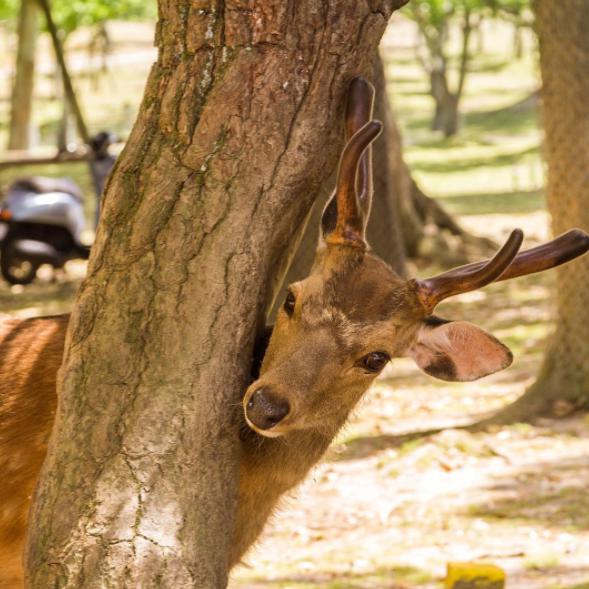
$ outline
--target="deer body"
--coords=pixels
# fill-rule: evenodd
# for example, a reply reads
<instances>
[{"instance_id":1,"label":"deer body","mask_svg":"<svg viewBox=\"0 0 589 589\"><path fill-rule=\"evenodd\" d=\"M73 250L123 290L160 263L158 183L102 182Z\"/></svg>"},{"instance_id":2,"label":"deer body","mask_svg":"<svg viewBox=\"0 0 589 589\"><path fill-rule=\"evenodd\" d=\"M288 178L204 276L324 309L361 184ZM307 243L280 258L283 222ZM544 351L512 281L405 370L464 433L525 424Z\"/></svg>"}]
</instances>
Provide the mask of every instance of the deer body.
<instances>
[{"instance_id":1,"label":"deer body","mask_svg":"<svg viewBox=\"0 0 589 589\"><path fill-rule=\"evenodd\" d=\"M0 471L2 478L0 487L0 589L18 587L21 576L21 564L29 504L39 472L47 450L47 442L53 423L56 406L56 375L62 359L67 316L24 320L7 320L0 323Z\"/></svg>"},{"instance_id":2,"label":"deer body","mask_svg":"<svg viewBox=\"0 0 589 589\"><path fill-rule=\"evenodd\" d=\"M3 566L0 570L0 589L21 586L21 564L29 504L40 469L44 459L57 405L56 379L62 358L69 315L50 317L19 320L11 319L0 322L0 470L5 478L0 488L0 556ZM365 380L361 378L356 390L350 391L350 402L326 405L321 411L316 407L315 412L322 422L322 428L310 427L290 432L279 439L263 437L249 429L243 421L237 510L230 565L235 565L259 536L267 520L278 504L282 495L300 483L325 452L336 433L345 422L349 412L366 388ZM343 311L334 307L329 313L324 305L319 313L324 316L324 331L313 329L325 347L340 335L332 318ZM307 338L305 350L322 363L326 358L317 355L322 344L315 344ZM371 257L363 261L373 267L371 275L386 268L383 262ZM318 382L302 382L318 391ZM389 269L391 282L398 280Z\"/></svg>"},{"instance_id":3,"label":"deer body","mask_svg":"<svg viewBox=\"0 0 589 589\"><path fill-rule=\"evenodd\" d=\"M512 361L511 353L502 343L478 327L462 321L450 322L431 315L437 303L449 296L479 288L491 282L544 270L571 260L589 250L589 236L576 229L549 243L517 254L523 237L516 229L493 259L461 267L427 280L403 280L369 250L364 237L372 190L369 146L380 130L380 123L371 120L373 89L365 80L355 79L351 84L346 117L347 144L342 155L335 194L324 211L320 242L310 277L291 285L264 352L260 374L245 392L242 403L241 454L237 509L229 567L237 563L256 539L283 494L301 482L323 454L362 395L390 359L407 354L428 374L446 380L473 380L507 367ZM0 589L19 587L22 578L21 557L24 542L29 501L44 458L57 404L56 375L61 363L68 315L48 318L6 321L0 328L0 470L3 477L0 492Z\"/></svg>"}]
</instances>

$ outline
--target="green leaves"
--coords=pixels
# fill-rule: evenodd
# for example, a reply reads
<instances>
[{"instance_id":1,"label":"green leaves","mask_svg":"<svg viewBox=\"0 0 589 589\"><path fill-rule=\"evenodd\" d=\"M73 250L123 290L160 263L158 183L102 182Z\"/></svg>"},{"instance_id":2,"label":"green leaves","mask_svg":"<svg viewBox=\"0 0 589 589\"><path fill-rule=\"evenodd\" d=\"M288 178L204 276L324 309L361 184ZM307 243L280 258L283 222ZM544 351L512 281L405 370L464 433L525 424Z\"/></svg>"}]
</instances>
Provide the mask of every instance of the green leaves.
<instances>
[{"instance_id":1,"label":"green leaves","mask_svg":"<svg viewBox=\"0 0 589 589\"><path fill-rule=\"evenodd\" d=\"M57 26L67 35L81 26L92 26L111 19L131 20L132 19L153 18L157 17L157 5L156 0L52 0L51 5L52 13ZM20 4L19 0L0 0L0 21L7 21L15 25Z\"/></svg>"},{"instance_id":2,"label":"green leaves","mask_svg":"<svg viewBox=\"0 0 589 589\"><path fill-rule=\"evenodd\" d=\"M467 11L473 14L488 15L506 13L513 15L518 15L530 7L531 0L419 0L408 5L404 12L410 17L422 21L426 21L433 27L440 28L448 19L461 16Z\"/></svg>"},{"instance_id":3,"label":"green leaves","mask_svg":"<svg viewBox=\"0 0 589 589\"><path fill-rule=\"evenodd\" d=\"M0 21L16 19L17 11L19 3L18 0L0 0Z\"/></svg>"},{"instance_id":4,"label":"green leaves","mask_svg":"<svg viewBox=\"0 0 589 589\"><path fill-rule=\"evenodd\" d=\"M53 0L52 5L53 15L57 25L61 29L67 34L81 26L91 26L112 19L138 19L156 16L156 0Z\"/></svg>"}]
</instances>

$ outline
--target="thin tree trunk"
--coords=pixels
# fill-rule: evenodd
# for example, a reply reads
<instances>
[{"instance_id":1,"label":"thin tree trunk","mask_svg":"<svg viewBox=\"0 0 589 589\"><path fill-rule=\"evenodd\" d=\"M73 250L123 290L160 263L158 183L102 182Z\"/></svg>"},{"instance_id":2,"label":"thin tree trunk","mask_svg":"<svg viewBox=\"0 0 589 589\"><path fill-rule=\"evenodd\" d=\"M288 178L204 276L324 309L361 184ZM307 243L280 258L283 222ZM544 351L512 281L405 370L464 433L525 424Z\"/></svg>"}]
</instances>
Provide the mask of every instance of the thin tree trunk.
<instances>
[{"instance_id":1,"label":"thin tree trunk","mask_svg":"<svg viewBox=\"0 0 589 589\"><path fill-rule=\"evenodd\" d=\"M446 105L450 96L446 75L445 64L443 68L439 58L433 58L434 63L432 71L430 73L430 92L434 100L434 114L432 120L431 128L433 131L444 130Z\"/></svg>"},{"instance_id":2,"label":"thin tree trunk","mask_svg":"<svg viewBox=\"0 0 589 589\"><path fill-rule=\"evenodd\" d=\"M557 234L576 226L588 231L589 225L589 78L589 12L586 0L563 0L557 3L547 0L536 0L536 27L539 40L543 105L542 114L545 131L545 150L548 167L548 207L552 217L553 232ZM498 422L509 422L527 419L539 414L563 415L578 409L589 409L589 257L586 256L556 270L556 294L557 328L551 340L537 380L523 397L492 419Z\"/></svg>"},{"instance_id":3,"label":"thin tree trunk","mask_svg":"<svg viewBox=\"0 0 589 589\"><path fill-rule=\"evenodd\" d=\"M11 100L11 108L8 147L11 150L22 150L30 148L31 124L31 118L34 84L36 43L38 32L37 0L21 0L18 27L18 42L16 62L16 71Z\"/></svg>"},{"instance_id":4,"label":"thin tree trunk","mask_svg":"<svg viewBox=\"0 0 589 589\"><path fill-rule=\"evenodd\" d=\"M301 228L318 189L337 163L345 92L352 76L369 74L373 56L395 2L300 1L218 2L211 11L209 1L160 0L157 39L159 57L151 72L137 122L107 186L101 222L85 282L77 296L60 376L58 416L36 495L27 557L28 587L148 587L193 588L224 587L235 506L239 448L236 408L248 382L255 331L261 328L297 231Z\"/></svg>"},{"instance_id":5,"label":"thin tree trunk","mask_svg":"<svg viewBox=\"0 0 589 589\"><path fill-rule=\"evenodd\" d=\"M74 117L79 135L85 144L89 143L90 138L87 126L71 80L65 59L62 42L59 33L52 16L49 0L37 0L39 3L43 12L51 39L57 62L60 68L65 96Z\"/></svg>"}]
</instances>

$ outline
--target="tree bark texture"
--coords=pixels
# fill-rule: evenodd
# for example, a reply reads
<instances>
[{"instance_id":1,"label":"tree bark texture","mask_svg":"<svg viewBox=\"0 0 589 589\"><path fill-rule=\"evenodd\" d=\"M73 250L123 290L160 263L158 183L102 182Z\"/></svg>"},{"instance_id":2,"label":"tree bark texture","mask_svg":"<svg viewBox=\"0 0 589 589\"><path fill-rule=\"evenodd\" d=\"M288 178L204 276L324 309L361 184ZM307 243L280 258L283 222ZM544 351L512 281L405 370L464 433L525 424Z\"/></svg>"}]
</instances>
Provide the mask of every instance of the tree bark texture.
<instances>
[{"instance_id":1,"label":"tree bark texture","mask_svg":"<svg viewBox=\"0 0 589 589\"><path fill-rule=\"evenodd\" d=\"M589 231L589 6L586 0L565 0L556 3L549 0L537 0L535 4L537 34L539 39L543 105L542 115L545 132L545 152L548 169L547 204L552 217L553 233L558 234L575 226ZM497 416L497 421L513 421L549 413L563 415L578 409L589 409L589 274L589 257L585 256L556 270L556 296L557 326L548 348L537 380L524 396Z\"/></svg>"},{"instance_id":2,"label":"tree bark texture","mask_svg":"<svg viewBox=\"0 0 589 589\"><path fill-rule=\"evenodd\" d=\"M171 587L225 587L234 510L239 448L237 428L240 398L248 382L255 331L263 326L267 306L282 278L294 237L299 234L320 186L334 169L341 146L345 92L353 76L370 74L374 54L391 12L401 1L167 0L160 0L156 41L160 54L151 71L137 122L106 188L101 222L86 279L76 298L60 374L58 415L36 495L26 560L28 587Z\"/></svg>"},{"instance_id":3,"label":"tree bark texture","mask_svg":"<svg viewBox=\"0 0 589 589\"><path fill-rule=\"evenodd\" d=\"M31 118L34 84L36 43L38 32L38 12L36 0L21 0L18 27L18 41L14 85L12 90L8 150L23 150L30 148Z\"/></svg>"}]
</instances>

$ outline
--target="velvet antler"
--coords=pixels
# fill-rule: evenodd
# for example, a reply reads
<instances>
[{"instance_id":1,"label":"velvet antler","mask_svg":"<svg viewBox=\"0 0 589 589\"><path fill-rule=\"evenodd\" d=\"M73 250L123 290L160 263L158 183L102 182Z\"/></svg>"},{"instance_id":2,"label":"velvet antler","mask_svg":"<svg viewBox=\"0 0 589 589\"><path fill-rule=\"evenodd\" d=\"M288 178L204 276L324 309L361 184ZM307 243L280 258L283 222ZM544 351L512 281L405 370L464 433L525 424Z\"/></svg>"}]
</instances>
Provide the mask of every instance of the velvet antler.
<instances>
[{"instance_id":1,"label":"velvet antler","mask_svg":"<svg viewBox=\"0 0 589 589\"><path fill-rule=\"evenodd\" d=\"M374 89L364 78L355 78L350 85L346 110L346 137L348 141L343 151L339 168L336 189L325 209L322 218L322 232L326 243L355 245L364 248L366 245L364 236L366 223L369 215L372 195L372 173L370 144L380 133L382 126L380 122L371 120L374 97Z\"/></svg>"},{"instance_id":2,"label":"velvet antler","mask_svg":"<svg viewBox=\"0 0 589 589\"><path fill-rule=\"evenodd\" d=\"M346 136L346 141L350 140L362 127L372 119L373 114L375 91L373 86L363 78L357 76L350 84L346 113L346 122L345 126ZM365 225L369 217L373 192L372 159L371 146L369 145L362 156L358 166L356 181L356 188L365 223Z\"/></svg>"},{"instance_id":3,"label":"velvet antler","mask_svg":"<svg viewBox=\"0 0 589 589\"><path fill-rule=\"evenodd\" d=\"M492 282L505 280L538 272L561 265L589 251L589 235L579 229L574 229L545 244L518 253L523 237L523 231L515 229L504 245L494 257L490 260L469 264L449 271L429 279L413 281L419 298L427 312L431 313L437 304L448 297L478 289Z\"/></svg>"}]
</instances>

